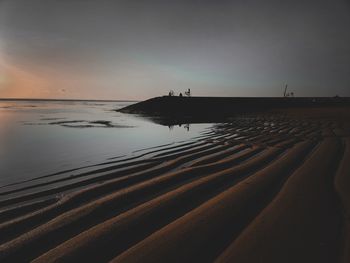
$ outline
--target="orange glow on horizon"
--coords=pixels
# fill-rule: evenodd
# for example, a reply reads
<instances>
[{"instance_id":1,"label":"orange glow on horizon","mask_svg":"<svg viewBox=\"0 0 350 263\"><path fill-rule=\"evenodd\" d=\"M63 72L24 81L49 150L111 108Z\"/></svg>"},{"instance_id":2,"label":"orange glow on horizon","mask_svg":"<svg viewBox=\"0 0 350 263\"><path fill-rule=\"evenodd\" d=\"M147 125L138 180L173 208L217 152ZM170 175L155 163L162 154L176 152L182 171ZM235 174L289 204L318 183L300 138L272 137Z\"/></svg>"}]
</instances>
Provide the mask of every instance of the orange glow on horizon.
<instances>
[{"instance_id":1,"label":"orange glow on horizon","mask_svg":"<svg viewBox=\"0 0 350 263\"><path fill-rule=\"evenodd\" d=\"M17 67L4 64L0 64L0 98L43 98L48 96L49 92L47 88L48 84L47 80L34 75Z\"/></svg>"}]
</instances>

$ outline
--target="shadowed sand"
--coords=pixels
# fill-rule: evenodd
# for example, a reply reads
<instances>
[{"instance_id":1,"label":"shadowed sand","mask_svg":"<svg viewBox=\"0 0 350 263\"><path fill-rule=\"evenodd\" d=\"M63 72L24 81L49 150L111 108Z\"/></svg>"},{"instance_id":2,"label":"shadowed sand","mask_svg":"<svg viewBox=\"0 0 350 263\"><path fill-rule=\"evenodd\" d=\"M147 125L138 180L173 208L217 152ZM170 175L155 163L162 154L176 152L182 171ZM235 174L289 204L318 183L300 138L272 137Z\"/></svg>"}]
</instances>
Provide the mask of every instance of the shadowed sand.
<instances>
[{"instance_id":1,"label":"shadowed sand","mask_svg":"<svg viewBox=\"0 0 350 263\"><path fill-rule=\"evenodd\" d=\"M348 108L324 109L288 109L260 114L247 114L235 117L224 123L213 125L212 129L189 141L147 149L137 152L135 156L109 160L102 164L74 169L0 187L0 262L236 262L350 262L350 202L349 198L350 168L350 117Z\"/></svg>"}]
</instances>

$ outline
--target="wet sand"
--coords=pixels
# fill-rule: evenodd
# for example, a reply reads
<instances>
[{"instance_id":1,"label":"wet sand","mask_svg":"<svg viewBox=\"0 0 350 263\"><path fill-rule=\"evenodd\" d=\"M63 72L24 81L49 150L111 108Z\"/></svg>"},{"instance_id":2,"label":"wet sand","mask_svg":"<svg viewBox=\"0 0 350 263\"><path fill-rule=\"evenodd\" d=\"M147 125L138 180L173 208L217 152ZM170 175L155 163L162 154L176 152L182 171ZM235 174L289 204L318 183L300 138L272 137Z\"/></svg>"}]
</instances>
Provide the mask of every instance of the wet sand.
<instances>
[{"instance_id":1,"label":"wet sand","mask_svg":"<svg viewBox=\"0 0 350 263\"><path fill-rule=\"evenodd\" d=\"M350 262L350 195L350 112L348 108L324 109L288 109L257 114L245 114L228 122L214 125L212 129L189 141L142 150L136 156L120 158L85 169L77 169L0 187L0 262L228 262Z\"/></svg>"}]
</instances>

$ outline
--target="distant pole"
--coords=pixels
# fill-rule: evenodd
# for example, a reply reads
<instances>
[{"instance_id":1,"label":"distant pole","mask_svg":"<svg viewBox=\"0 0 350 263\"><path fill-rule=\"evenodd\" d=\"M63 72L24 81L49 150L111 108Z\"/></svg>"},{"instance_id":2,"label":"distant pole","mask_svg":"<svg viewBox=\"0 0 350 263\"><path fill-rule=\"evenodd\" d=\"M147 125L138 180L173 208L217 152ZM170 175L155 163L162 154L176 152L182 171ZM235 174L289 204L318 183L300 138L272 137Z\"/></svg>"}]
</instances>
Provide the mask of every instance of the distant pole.
<instances>
[{"instance_id":1,"label":"distant pole","mask_svg":"<svg viewBox=\"0 0 350 263\"><path fill-rule=\"evenodd\" d=\"M288 84L286 84L285 87L284 93L284 97L286 97L287 87L288 89Z\"/></svg>"}]
</instances>

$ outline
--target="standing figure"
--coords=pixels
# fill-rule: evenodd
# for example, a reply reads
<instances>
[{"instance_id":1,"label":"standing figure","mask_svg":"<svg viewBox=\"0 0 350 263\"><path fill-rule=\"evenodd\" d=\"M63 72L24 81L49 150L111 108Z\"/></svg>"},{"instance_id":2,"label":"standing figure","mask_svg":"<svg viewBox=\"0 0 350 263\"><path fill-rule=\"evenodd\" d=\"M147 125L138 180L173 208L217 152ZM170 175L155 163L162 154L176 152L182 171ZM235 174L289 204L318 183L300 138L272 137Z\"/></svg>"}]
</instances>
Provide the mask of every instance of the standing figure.
<instances>
[{"instance_id":1,"label":"standing figure","mask_svg":"<svg viewBox=\"0 0 350 263\"><path fill-rule=\"evenodd\" d=\"M188 91L185 91L185 95L189 97L191 96L191 92L189 88Z\"/></svg>"}]
</instances>

